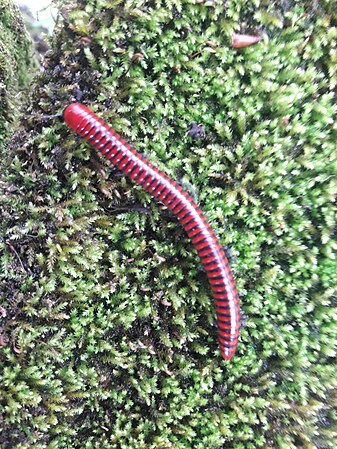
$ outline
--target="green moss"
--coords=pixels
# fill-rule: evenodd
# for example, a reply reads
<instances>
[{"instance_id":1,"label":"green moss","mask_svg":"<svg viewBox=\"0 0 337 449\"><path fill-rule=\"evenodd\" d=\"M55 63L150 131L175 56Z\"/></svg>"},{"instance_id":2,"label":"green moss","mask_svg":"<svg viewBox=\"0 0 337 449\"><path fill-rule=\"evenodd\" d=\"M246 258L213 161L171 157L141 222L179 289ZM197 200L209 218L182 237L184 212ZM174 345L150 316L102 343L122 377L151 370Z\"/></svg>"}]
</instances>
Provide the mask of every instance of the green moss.
<instances>
[{"instance_id":1,"label":"green moss","mask_svg":"<svg viewBox=\"0 0 337 449\"><path fill-rule=\"evenodd\" d=\"M252 1L204 2L89 1L69 2L61 11L63 22L58 24L51 53L32 97L32 111L15 141L1 182L0 298L8 316L2 318L1 383L0 405L5 413L0 440L4 448L194 448L333 448L336 440L336 192L336 15L333 2ZM191 245L181 228L166 210L111 167L99 168L88 146L75 138L63 123L45 119L78 98L88 104L166 172L188 187L207 215L223 244L231 247L244 321L237 355L227 364L219 356L210 289ZM260 44L238 51L229 46L232 31L258 32L265 36ZM187 135L191 122L203 124L206 135L198 141Z\"/></svg>"},{"instance_id":2,"label":"green moss","mask_svg":"<svg viewBox=\"0 0 337 449\"><path fill-rule=\"evenodd\" d=\"M13 130L16 118L18 117L17 110L20 104L24 101L27 87L37 66L32 50L31 41L26 31L18 8L13 4L11 0L0 0L0 148L2 148L8 136Z\"/></svg>"}]
</instances>

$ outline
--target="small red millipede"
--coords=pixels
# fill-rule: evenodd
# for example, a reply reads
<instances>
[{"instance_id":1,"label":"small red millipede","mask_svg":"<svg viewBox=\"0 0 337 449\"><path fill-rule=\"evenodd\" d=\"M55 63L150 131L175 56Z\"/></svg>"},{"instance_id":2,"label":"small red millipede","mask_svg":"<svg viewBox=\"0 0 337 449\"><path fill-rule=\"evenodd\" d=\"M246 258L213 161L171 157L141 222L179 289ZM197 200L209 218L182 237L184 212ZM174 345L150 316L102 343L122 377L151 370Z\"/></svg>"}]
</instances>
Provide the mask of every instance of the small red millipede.
<instances>
[{"instance_id":1,"label":"small red millipede","mask_svg":"<svg viewBox=\"0 0 337 449\"><path fill-rule=\"evenodd\" d=\"M118 134L83 104L73 103L64 110L64 120L75 132L85 139L99 152L127 176L133 180L166 206L179 220L193 244L200 258L207 275L212 291L216 309L219 345L223 359L228 360L232 358L236 350L240 327L240 312L238 295L229 264L223 249L201 210L190 195L186 192L173 180L154 166L142 156Z\"/></svg>"}]
</instances>

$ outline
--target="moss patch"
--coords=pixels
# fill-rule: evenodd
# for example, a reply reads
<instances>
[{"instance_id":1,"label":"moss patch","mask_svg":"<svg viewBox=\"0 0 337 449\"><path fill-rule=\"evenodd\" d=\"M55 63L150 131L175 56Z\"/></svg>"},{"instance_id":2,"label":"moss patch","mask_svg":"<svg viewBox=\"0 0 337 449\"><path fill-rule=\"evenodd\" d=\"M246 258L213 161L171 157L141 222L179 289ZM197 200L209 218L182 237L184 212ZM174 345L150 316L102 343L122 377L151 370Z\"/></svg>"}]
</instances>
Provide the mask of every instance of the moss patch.
<instances>
[{"instance_id":1,"label":"moss patch","mask_svg":"<svg viewBox=\"0 0 337 449\"><path fill-rule=\"evenodd\" d=\"M25 28L18 8L13 4L11 0L0 0L0 148L2 148L9 134L13 129L18 116L17 111L18 107L24 100L24 95L33 73L37 66L32 51L30 39Z\"/></svg>"},{"instance_id":2,"label":"moss patch","mask_svg":"<svg viewBox=\"0 0 337 449\"><path fill-rule=\"evenodd\" d=\"M289 1L161 2L91 0L67 3L61 10L63 21L56 30L52 52L32 98L32 111L15 141L2 180L0 233L1 281L2 329L0 403L5 413L0 440L4 448L196 448L332 448L336 437L336 202L336 29L334 2ZM209 218L223 244L229 246L241 299L243 323L238 353L230 363L222 362L218 351L211 296L206 277L183 230L163 208L114 169L95 159L88 146L73 135L64 124L47 118L74 100L85 102L134 143L137 149L190 190ZM230 47L232 32L262 33L262 43L239 51ZM188 133L192 122L204 125L205 135L196 140Z\"/></svg>"}]
</instances>

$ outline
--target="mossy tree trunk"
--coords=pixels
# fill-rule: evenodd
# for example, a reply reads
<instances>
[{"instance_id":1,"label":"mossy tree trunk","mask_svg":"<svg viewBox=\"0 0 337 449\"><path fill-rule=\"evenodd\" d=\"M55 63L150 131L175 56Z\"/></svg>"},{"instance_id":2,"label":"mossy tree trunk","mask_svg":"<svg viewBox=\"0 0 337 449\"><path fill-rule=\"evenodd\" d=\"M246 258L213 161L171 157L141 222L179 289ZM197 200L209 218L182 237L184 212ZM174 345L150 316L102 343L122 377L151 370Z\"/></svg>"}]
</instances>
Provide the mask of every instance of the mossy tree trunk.
<instances>
[{"instance_id":1,"label":"mossy tree trunk","mask_svg":"<svg viewBox=\"0 0 337 449\"><path fill-rule=\"evenodd\" d=\"M18 109L26 97L27 89L31 80L32 75L37 68L36 59L34 55L30 38L25 28L22 18L18 9L10 0L0 0L0 149L3 150L6 140L15 127L15 123L18 117Z\"/></svg>"},{"instance_id":2,"label":"mossy tree trunk","mask_svg":"<svg viewBox=\"0 0 337 449\"><path fill-rule=\"evenodd\" d=\"M332 448L336 437L336 258L336 124L336 14L333 2L285 1L172 2L87 0L64 3L51 50L31 98L31 108L11 145L1 180L0 229L1 372L0 403L3 412L0 441L3 448L178 448ZM147 194L102 161L58 119L49 118L74 101L84 101L135 144L136 148L187 188L203 208L223 244L229 246L240 293L243 321L238 354L228 364L219 357L210 289L190 243L174 218ZM232 32L259 33L265 37L259 45L240 50L230 48ZM197 139L188 133L192 122L203 125L206 134Z\"/></svg>"}]
</instances>

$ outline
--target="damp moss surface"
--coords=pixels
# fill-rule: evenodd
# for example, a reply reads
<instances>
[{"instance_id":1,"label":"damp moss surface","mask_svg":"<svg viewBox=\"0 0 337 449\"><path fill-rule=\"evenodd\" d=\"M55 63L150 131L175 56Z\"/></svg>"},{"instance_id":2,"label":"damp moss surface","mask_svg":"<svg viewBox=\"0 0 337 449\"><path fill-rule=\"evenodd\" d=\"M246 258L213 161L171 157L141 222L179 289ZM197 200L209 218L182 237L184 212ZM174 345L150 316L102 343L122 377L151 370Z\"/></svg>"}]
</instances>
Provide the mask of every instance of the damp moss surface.
<instances>
[{"instance_id":1,"label":"damp moss surface","mask_svg":"<svg viewBox=\"0 0 337 449\"><path fill-rule=\"evenodd\" d=\"M37 69L36 59L33 52L31 41L25 27L19 10L11 0L0 0L0 152L4 151L5 144L10 134L14 131L19 114L18 111L25 99L28 86L31 80L32 75Z\"/></svg>"},{"instance_id":2,"label":"damp moss surface","mask_svg":"<svg viewBox=\"0 0 337 449\"><path fill-rule=\"evenodd\" d=\"M337 189L336 114L336 13L334 1L148 1L89 0L58 3L60 11L52 46L31 95L31 105L9 149L0 178L0 446L5 449L170 449L334 448L337 436L336 353L337 330L336 198ZM229 256L239 290L242 315L242 329L237 353L230 363L220 359L211 292L198 258L182 228L166 209L101 159L58 118L51 118L75 100L87 104L160 168L179 182L201 206ZM232 33L261 34L261 43L244 49L231 48ZM200 137L190 132L193 123L204 127Z\"/></svg>"}]
</instances>

